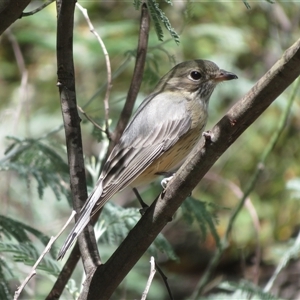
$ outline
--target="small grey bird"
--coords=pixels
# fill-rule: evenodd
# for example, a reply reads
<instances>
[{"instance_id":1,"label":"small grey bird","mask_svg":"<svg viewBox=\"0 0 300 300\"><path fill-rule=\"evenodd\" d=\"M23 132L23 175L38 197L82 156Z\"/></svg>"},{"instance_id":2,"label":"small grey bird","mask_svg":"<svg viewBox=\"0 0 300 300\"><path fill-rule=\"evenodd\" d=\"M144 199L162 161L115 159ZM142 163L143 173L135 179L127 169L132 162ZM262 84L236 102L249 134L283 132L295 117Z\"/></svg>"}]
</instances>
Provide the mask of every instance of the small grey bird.
<instances>
[{"instance_id":1,"label":"small grey bird","mask_svg":"<svg viewBox=\"0 0 300 300\"><path fill-rule=\"evenodd\" d=\"M159 82L154 90L141 104L123 133L118 143L112 151L105 165L97 183L82 209L78 220L68 236L59 253L58 259L62 258L75 240L89 222L91 217L115 194L128 186L134 187L152 182L159 176L176 170L191 151L200 138L207 122L209 99L216 85L220 82L239 78L234 74L221 69L214 63L206 60L194 60L181 63L172 68Z\"/></svg>"}]
</instances>

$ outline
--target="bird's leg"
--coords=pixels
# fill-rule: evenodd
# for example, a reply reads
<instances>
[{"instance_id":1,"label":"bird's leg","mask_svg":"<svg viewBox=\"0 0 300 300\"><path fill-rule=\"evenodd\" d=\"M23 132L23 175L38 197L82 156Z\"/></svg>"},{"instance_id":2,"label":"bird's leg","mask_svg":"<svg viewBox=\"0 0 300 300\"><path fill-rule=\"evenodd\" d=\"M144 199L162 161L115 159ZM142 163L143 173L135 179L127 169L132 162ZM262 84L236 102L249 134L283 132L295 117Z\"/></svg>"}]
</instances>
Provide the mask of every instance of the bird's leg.
<instances>
[{"instance_id":1,"label":"bird's leg","mask_svg":"<svg viewBox=\"0 0 300 300\"><path fill-rule=\"evenodd\" d=\"M170 176L165 178L161 181L161 185L163 188L164 189L163 192L164 193L166 189L168 184L172 179L174 177L175 173L174 173Z\"/></svg>"},{"instance_id":2,"label":"bird's leg","mask_svg":"<svg viewBox=\"0 0 300 300\"><path fill-rule=\"evenodd\" d=\"M215 142L215 140L216 140L214 135L212 131L208 130L209 131L204 131L202 134L202 135L205 139L206 142L211 143Z\"/></svg>"}]
</instances>

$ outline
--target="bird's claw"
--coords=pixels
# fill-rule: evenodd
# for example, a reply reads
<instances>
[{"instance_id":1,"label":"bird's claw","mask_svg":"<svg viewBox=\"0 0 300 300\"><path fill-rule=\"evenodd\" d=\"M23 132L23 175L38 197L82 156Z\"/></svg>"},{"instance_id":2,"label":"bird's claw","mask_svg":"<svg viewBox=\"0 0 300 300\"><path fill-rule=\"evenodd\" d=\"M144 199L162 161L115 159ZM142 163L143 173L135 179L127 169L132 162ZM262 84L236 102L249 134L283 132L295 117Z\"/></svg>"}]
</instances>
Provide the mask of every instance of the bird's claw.
<instances>
[{"instance_id":1,"label":"bird's claw","mask_svg":"<svg viewBox=\"0 0 300 300\"><path fill-rule=\"evenodd\" d=\"M174 174L170 176L165 178L161 181L161 185L163 189L163 193L164 193L166 189L168 184L172 179L174 176Z\"/></svg>"}]
</instances>

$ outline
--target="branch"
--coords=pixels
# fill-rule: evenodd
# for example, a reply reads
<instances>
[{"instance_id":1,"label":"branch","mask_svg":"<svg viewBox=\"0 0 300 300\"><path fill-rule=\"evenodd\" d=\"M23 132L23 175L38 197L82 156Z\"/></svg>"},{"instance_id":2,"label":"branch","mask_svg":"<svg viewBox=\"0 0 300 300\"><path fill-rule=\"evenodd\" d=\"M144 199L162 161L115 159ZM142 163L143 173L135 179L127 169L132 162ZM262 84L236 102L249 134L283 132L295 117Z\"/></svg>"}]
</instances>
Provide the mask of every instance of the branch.
<instances>
[{"instance_id":1,"label":"branch","mask_svg":"<svg viewBox=\"0 0 300 300\"><path fill-rule=\"evenodd\" d=\"M109 100L110 92L112 85L112 81L111 68L109 56L106 48L104 43L99 35L96 31L92 23L91 22L87 12L87 9L83 8L79 3L76 3L76 5L80 10L84 16L89 26L90 30L96 37L103 51L105 57L107 72L107 83L105 96L104 100L105 116L105 131L108 137L108 139L110 139L109 126Z\"/></svg>"},{"instance_id":2,"label":"branch","mask_svg":"<svg viewBox=\"0 0 300 300\"><path fill-rule=\"evenodd\" d=\"M65 130L68 159L69 164L71 189L74 209L78 214L87 197L87 193L81 134L80 123L77 108L75 86L75 80L73 60L73 34L74 16L75 0L62 0L57 2L58 8L57 41L57 45L58 85L60 94L61 106ZM88 274L100 263L100 259L92 226L90 224L79 237L78 242L86 273Z\"/></svg>"},{"instance_id":3,"label":"branch","mask_svg":"<svg viewBox=\"0 0 300 300\"><path fill-rule=\"evenodd\" d=\"M150 25L150 18L146 3L143 3L141 10L141 16L139 38L137 52L136 62L132 79L130 87L127 96L125 104L122 111L115 130L112 136L112 140L109 146L108 153L110 153L112 149L120 138L131 116L136 99L142 82L143 76L144 67L146 59L147 50L148 44L148 40Z\"/></svg>"},{"instance_id":4,"label":"branch","mask_svg":"<svg viewBox=\"0 0 300 300\"><path fill-rule=\"evenodd\" d=\"M33 266L30 273L16 291L14 296L14 300L17 300L19 297L22 291L25 287L29 280L36 275L36 270L38 266L47 253L49 252L51 248L54 243L65 229L71 221L74 216L75 212L73 212L66 223L60 231L55 237L51 237L48 243L43 252L40 256L36 262Z\"/></svg>"},{"instance_id":5,"label":"branch","mask_svg":"<svg viewBox=\"0 0 300 300\"><path fill-rule=\"evenodd\" d=\"M15 132L17 128L21 115L22 111L24 111L24 106L26 102L28 95L27 88L28 90L28 71L25 64L24 57L19 44L17 40L13 34L10 28L5 31L5 33L11 43L16 60L17 64L21 77L21 83L19 91L19 102L17 107L15 108L14 115L15 120L14 121L14 125L13 132Z\"/></svg>"},{"instance_id":6,"label":"branch","mask_svg":"<svg viewBox=\"0 0 300 300\"><path fill-rule=\"evenodd\" d=\"M149 290L155 274L156 272L155 265L155 261L153 256L151 256L150 261L151 269L150 267L150 272L146 286L141 298L141 300L146 300Z\"/></svg>"},{"instance_id":7,"label":"branch","mask_svg":"<svg viewBox=\"0 0 300 300\"><path fill-rule=\"evenodd\" d=\"M211 142L203 141L198 144L195 150L188 158L170 182L165 192L155 201L152 204L116 251L105 264L98 267L94 274L90 285L88 299L90 300L97 299L97 295L101 295L102 299L109 299L117 287L151 244L155 238L172 217L181 204L184 200L196 186L206 173L218 159L235 141L267 108L300 74L300 38L293 46L286 50L282 57L254 86L241 100L236 103L220 121L216 124L212 130L212 137Z\"/></svg>"},{"instance_id":8,"label":"branch","mask_svg":"<svg viewBox=\"0 0 300 300\"><path fill-rule=\"evenodd\" d=\"M33 15L44 9L46 7L55 1L56 0L49 0L37 8L29 12L23 12L21 16L21 17L25 17Z\"/></svg>"},{"instance_id":9,"label":"branch","mask_svg":"<svg viewBox=\"0 0 300 300\"><path fill-rule=\"evenodd\" d=\"M48 295L45 299L45 300L49 300L60 299L61 295L71 276L81 256L80 257L80 252L78 244L78 242L77 241L71 252L65 264L60 272L60 273L56 279L56 281Z\"/></svg>"},{"instance_id":10,"label":"branch","mask_svg":"<svg viewBox=\"0 0 300 300\"><path fill-rule=\"evenodd\" d=\"M28 5L31 1L32 0L1 0L0 3L0 35L13 23L18 19L21 17L23 11Z\"/></svg>"}]
</instances>

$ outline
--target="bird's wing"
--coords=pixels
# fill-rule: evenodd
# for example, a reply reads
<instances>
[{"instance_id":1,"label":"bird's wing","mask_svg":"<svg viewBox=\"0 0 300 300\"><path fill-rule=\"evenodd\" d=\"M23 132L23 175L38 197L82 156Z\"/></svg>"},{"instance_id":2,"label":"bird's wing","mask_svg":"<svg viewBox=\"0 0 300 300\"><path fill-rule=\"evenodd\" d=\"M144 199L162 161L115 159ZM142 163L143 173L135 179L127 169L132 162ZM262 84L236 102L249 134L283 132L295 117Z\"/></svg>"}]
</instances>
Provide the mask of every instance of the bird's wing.
<instances>
[{"instance_id":1,"label":"bird's wing","mask_svg":"<svg viewBox=\"0 0 300 300\"><path fill-rule=\"evenodd\" d=\"M191 119L186 109L185 99L179 97L171 92L169 93L165 92L161 94L153 94L145 99L126 128L118 144L115 146L104 167L98 182L86 201L81 211L80 216L67 238L58 255L58 259L62 258L89 221L91 216L95 214L113 195L127 186L132 182L145 170L150 166L152 162L163 154L179 140L179 138L189 130L191 126Z\"/></svg>"},{"instance_id":2,"label":"bird's wing","mask_svg":"<svg viewBox=\"0 0 300 300\"><path fill-rule=\"evenodd\" d=\"M186 109L186 100L177 96L171 92L167 93L147 97L125 130L120 141L113 150L105 165L101 176L99 180L103 182L103 189L101 197L97 203L95 208L93 214L105 204L113 195L127 186L132 182L144 171L151 165L153 161L159 157L174 145L179 139L183 135L191 128L191 118Z\"/></svg>"}]
</instances>

